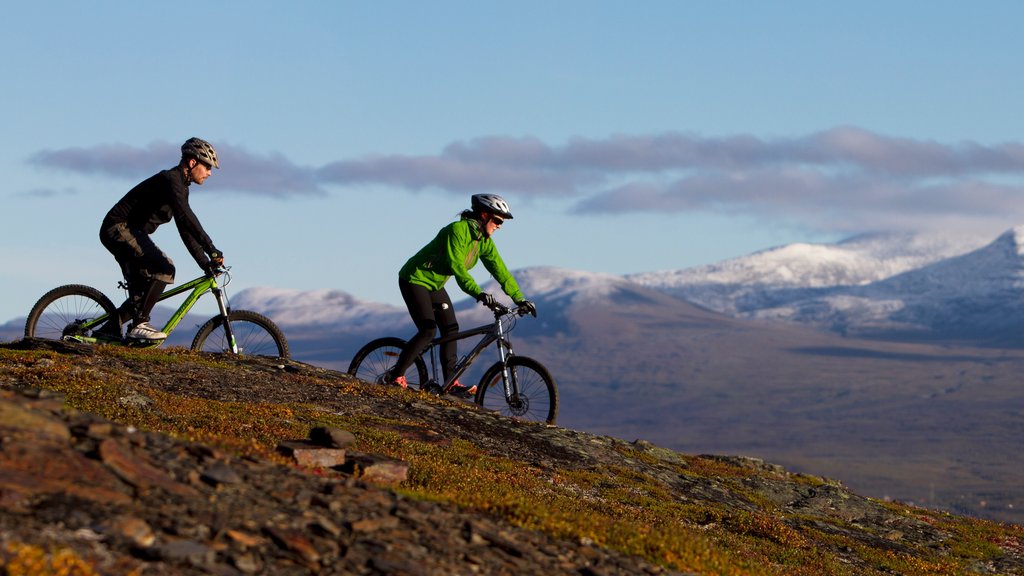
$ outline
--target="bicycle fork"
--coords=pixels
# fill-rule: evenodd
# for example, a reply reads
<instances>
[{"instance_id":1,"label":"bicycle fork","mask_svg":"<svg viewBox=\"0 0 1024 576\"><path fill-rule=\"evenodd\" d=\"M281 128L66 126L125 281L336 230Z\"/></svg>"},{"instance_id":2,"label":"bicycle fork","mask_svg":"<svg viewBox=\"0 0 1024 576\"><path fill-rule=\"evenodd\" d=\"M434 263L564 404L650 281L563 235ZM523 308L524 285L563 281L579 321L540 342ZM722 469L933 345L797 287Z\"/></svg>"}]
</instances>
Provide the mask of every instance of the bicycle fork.
<instances>
[{"instance_id":1,"label":"bicycle fork","mask_svg":"<svg viewBox=\"0 0 1024 576\"><path fill-rule=\"evenodd\" d=\"M229 308L226 295L221 287L214 286L211 290L215 298L220 314L223 319L225 338L233 354L239 354L238 347L230 325L229 316Z\"/></svg>"},{"instance_id":2,"label":"bicycle fork","mask_svg":"<svg viewBox=\"0 0 1024 576\"><path fill-rule=\"evenodd\" d=\"M509 367L508 360L513 354L511 343L505 337L505 331L502 322L497 322L497 335L499 361L501 368L501 375L503 386L503 390L507 404L511 407L517 407L521 401L518 384L514 369Z\"/></svg>"}]
</instances>

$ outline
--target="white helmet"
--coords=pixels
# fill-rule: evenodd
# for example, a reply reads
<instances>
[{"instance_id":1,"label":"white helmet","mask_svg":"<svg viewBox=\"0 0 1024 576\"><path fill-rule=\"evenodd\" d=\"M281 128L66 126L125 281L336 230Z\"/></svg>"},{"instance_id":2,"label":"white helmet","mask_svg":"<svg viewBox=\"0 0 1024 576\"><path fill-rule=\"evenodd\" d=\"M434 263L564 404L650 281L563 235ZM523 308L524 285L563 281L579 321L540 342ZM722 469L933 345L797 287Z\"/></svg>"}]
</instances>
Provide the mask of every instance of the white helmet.
<instances>
[{"instance_id":1,"label":"white helmet","mask_svg":"<svg viewBox=\"0 0 1024 576\"><path fill-rule=\"evenodd\" d=\"M513 219L508 203L500 196L493 194L474 194L471 199L472 209L477 212L488 212L502 217L506 219Z\"/></svg>"}]
</instances>

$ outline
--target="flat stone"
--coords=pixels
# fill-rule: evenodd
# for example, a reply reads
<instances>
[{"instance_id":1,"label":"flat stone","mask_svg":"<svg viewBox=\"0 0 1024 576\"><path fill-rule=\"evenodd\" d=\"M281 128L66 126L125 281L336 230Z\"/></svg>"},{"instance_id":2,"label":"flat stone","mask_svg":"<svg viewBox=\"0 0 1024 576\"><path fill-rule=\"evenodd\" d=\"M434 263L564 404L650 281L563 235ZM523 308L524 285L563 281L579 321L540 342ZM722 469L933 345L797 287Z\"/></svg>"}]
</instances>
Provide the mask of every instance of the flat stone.
<instances>
[{"instance_id":1,"label":"flat stone","mask_svg":"<svg viewBox=\"0 0 1024 576\"><path fill-rule=\"evenodd\" d=\"M354 521L350 523L351 529L356 532L368 533L384 529L390 529L398 527L400 522L398 518L394 516L385 516L374 518L366 518Z\"/></svg>"},{"instance_id":2,"label":"flat stone","mask_svg":"<svg viewBox=\"0 0 1024 576\"><path fill-rule=\"evenodd\" d=\"M123 480L139 489L145 489L156 487L180 496L193 496L197 494L196 490L169 477L167 473L133 454L129 448L123 446L115 440L108 438L100 443L98 451L102 462Z\"/></svg>"},{"instance_id":3,"label":"flat stone","mask_svg":"<svg viewBox=\"0 0 1024 576\"><path fill-rule=\"evenodd\" d=\"M0 428L10 429L17 433L26 434L41 435L53 438L67 440L72 436L67 425L60 421L35 412L30 411L8 402L0 401Z\"/></svg>"},{"instance_id":4,"label":"flat stone","mask_svg":"<svg viewBox=\"0 0 1024 576\"><path fill-rule=\"evenodd\" d=\"M147 550L148 555L152 558L169 561L185 561L195 565L208 565L214 562L216 555L212 549L201 543L191 540L177 540L152 547Z\"/></svg>"},{"instance_id":5,"label":"flat stone","mask_svg":"<svg viewBox=\"0 0 1024 576\"><path fill-rule=\"evenodd\" d=\"M5 442L0 450L0 508L19 509L33 497L66 494L106 505L128 503L133 499L125 492L127 488L113 473L99 463L73 450L64 442L50 442Z\"/></svg>"},{"instance_id":6,"label":"flat stone","mask_svg":"<svg viewBox=\"0 0 1024 576\"><path fill-rule=\"evenodd\" d=\"M394 485L405 481L408 477L409 464L403 461L376 455L357 453L351 453L348 460L343 468L344 471L355 475L366 482L379 485Z\"/></svg>"},{"instance_id":7,"label":"flat stone","mask_svg":"<svg viewBox=\"0 0 1024 576\"><path fill-rule=\"evenodd\" d=\"M238 530L229 530L225 533L228 538L244 547L254 547L259 545L263 542L263 538Z\"/></svg>"},{"instance_id":8,"label":"flat stone","mask_svg":"<svg viewBox=\"0 0 1024 576\"><path fill-rule=\"evenodd\" d=\"M266 532L278 547L287 550L296 554L304 560L311 563L319 563L320 555L307 538L301 533L295 530L267 527Z\"/></svg>"},{"instance_id":9,"label":"flat stone","mask_svg":"<svg viewBox=\"0 0 1024 576\"><path fill-rule=\"evenodd\" d=\"M309 439L314 443L321 446L333 448L346 448L355 443L356 439L354 435L348 431L332 427L314 427L309 434Z\"/></svg>"},{"instance_id":10,"label":"flat stone","mask_svg":"<svg viewBox=\"0 0 1024 576\"><path fill-rule=\"evenodd\" d=\"M344 465L346 458L346 450L337 448L327 448L308 441L292 441L280 442L277 448L280 453L292 458L300 466L311 468L330 468Z\"/></svg>"},{"instance_id":11,"label":"flat stone","mask_svg":"<svg viewBox=\"0 0 1024 576\"><path fill-rule=\"evenodd\" d=\"M147 522L139 518L132 516L119 516L105 522L103 526L105 532L118 536L127 540L137 547L142 548L147 548L153 545L156 539L154 532Z\"/></svg>"}]
</instances>

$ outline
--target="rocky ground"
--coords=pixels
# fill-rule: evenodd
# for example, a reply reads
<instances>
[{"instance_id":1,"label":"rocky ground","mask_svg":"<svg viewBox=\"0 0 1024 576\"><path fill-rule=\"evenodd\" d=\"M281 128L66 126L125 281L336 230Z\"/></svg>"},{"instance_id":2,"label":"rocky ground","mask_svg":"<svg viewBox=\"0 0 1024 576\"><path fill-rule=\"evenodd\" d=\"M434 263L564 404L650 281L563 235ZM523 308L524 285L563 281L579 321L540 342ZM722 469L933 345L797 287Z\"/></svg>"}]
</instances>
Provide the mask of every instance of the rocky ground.
<instances>
[{"instance_id":1,"label":"rocky ground","mask_svg":"<svg viewBox=\"0 0 1024 576\"><path fill-rule=\"evenodd\" d=\"M102 574L665 574L674 573L645 560L603 548L586 539L560 539L514 526L498 517L465 511L454 505L409 499L388 487L405 473L401 464L367 454L348 454L349 464L312 469L265 459L241 456L216 448L122 426L86 412L65 409L63 398L24 376L25 372L0 364L0 558L9 566L30 564L28 549L67 549ZM235 402L310 403L335 413L369 412L389 419L431 423L430 443L470 437L489 452L513 458L543 471L628 466L660 480L682 499L696 502L707 500L742 509L756 508L752 501L713 479L696 479L671 472L680 455L640 442L629 442L560 428L517 423L456 403L422 401L411 392L398 401L392 396L337 394L336 384L349 381L345 375L299 363L259 359L217 358L230 368L213 370L197 362L157 362L95 353L92 348L24 341L0 345L8 350L48 348L72 357L77 370L94 374L115 370L134 372L151 387L178 395ZM818 531L854 539L861 546L887 551L950 548L956 536L926 521L848 492L839 483L802 484L778 467L751 459L722 457L722 462L758 471L742 481L747 491L791 514L789 523L813 525ZM1024 546L1013 536L998 554L972 566L973 573L1024 574ZM327 453L346 447L345 431L327 429L298 446ZM856 570L863 557L839 548L830 551ZM378 482L362 474L374 463L391 464ZM147 398L127 394L119 402L146 404ZM638 459L624 456L623 443L645 456ZM843 529L837 518L855 528ZM421 434L412 427L402 433Z\"/></svg>"}]
</instances>

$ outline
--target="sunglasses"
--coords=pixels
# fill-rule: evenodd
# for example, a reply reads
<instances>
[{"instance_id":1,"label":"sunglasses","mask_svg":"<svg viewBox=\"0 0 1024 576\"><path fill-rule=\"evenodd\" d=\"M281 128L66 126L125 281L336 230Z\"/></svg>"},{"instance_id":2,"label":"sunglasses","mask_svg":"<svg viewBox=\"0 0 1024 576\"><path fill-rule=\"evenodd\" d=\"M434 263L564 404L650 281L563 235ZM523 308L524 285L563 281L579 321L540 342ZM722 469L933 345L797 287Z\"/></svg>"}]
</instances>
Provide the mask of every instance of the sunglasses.
<instances>
[{"instance_id":1,"label":"sunglasses","mask_svg":"<svg viewBox=\"0 0 1024 576\"><path fill-rule=\"evenodd\" d=\"M500 226L504 223L504 219L497 216L493 216L492 215L491 220L495 225Z\"/></svg>"}]
</instances>

